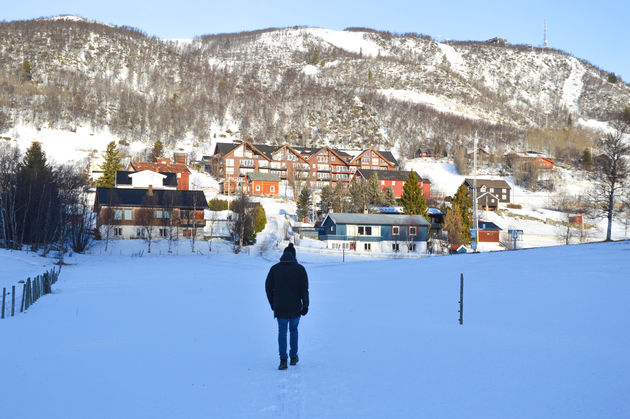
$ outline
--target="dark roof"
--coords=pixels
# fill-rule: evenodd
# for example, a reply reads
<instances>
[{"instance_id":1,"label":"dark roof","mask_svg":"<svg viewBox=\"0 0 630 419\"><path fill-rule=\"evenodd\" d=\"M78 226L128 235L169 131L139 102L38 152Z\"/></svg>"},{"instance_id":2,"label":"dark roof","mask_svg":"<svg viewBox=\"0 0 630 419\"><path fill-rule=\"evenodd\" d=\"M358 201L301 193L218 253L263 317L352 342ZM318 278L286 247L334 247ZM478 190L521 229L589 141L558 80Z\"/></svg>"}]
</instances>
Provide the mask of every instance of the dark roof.
<instances>
[{"instance_id":1,"label":"dark roof","mask_svg":"<svg viewBox=\"0 0 630 419\"><path fill-rule=\"evenodd\" d=\"M512 189L506 181L501 179L497 180L487 179L476 179L477 188L484 186L494 188L503 188ZM472 188L473 184L473 179L467 178L466 177L465 182L468 186L468 187Z\"/></svg>"},{"instance_id":2,"label":"dark roof","mask_svg":"<svg viewBox=\"0 0 630 419\"><path fill-rule=\"evenodd\" d=\"M128 175L135 173L139 173L134 171L116 171L116 185L132 185L132 178ZM163 186L177 187L177 174L168 172L158 172L166 177L163 182Z\"/></svg>"},{"instance_id":3,"label":"dark roof","mask_svg":"<svg viewBox=\"0 0 630 419\"><path fill-rule=\"evenodd\" d=\"M337 224L357 224L380 225L423 225L428 226L429 222L421 215L376 214L344 213L330 213L326 217L332 219Z\"/></svg>"},{"instance_id":4,"label":"dark roof","mask_svg":"<svg viewBox=\"0 0 630 419\"><path fill-rule=\"evenodd\" d=\"M379 153L386 159L390 162L397 166L398 164L398 163L396 159L391 152L387 151L383 151L377 150L378 154Z\"/></svg>"},{"instance_id":5,"label":"dark roof","mask_svg":"<svg viewBox=\"0 0 630 419\"><path fill-rule=\"evenodd\" d=\"M222 143L218 142L215 146L215 155L219 154L220 155L224 155L228 153L234 149L242 143Z\"/></svg>"},{"instance_id":6,"label":"dark roof","mask_svg":"<svg viewBox=\"0 0 630 419\"><path fill-rule=\"evenodd\" d=\"M96 194L99 205L144 207L143 199L148 193L148 189L107 188L97 188ZM153 194L156 198L156 206L161 207L167 207L165 197L173 196L174 204L175 208L191 209L195 207L199 209L207 208L207 202L203 192L196 190L166 190L154 189Z\"/></svg>"},{"instance_id":7,"label":"dark roof","mask_svg":"<svg viewBox=\"0 0 630 419\"><path fill-rule=\"evenodd\" d=\"M380 170L364 169L358 169L357 172L359 172L362 178L369 180L375 172L380 180L387 180L406 181L408 178L411 171ZM427 179L423 179L418 173L414 171L419 180L426 184L431 182Z\"/></svg>"},{"instance_id":8,"label":"dark roof","mask_svg":"<svg viewBox=\"0 0 630 419\"><path fill-rule=\"evenodd\" d=\"M502 231L502 229L495 224L495 223L487 221L480 221L482 220L478 221L479 229L482 230L491 230Z\"/></svg>"},{"instance_id":9,"label":"dark roof","mask_svg":"<svg viewBox=\"0 0 630 419\"><path fill-rule=\"evenodd\" d=\"M278 174L272 173L267 173L251 172L247 174L247 176L251 181L263 181L280 182L280 177Z\"/></svg>"}]
</instances>

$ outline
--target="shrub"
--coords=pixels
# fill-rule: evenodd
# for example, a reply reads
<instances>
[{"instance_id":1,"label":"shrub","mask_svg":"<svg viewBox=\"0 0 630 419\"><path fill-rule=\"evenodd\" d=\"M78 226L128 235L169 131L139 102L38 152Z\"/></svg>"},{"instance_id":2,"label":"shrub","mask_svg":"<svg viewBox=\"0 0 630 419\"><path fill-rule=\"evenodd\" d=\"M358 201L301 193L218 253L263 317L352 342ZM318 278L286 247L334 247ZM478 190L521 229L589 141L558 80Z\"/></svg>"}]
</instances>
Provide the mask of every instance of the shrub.
<instances>
[{"instance_id":1,"label":"shrub","mask_svg":"<svg viewBox=\"0 0 630 419\"><path fill-rule=\"evenodd\" d=\"M216 211L220 211L227 210L229 207L229 203L227 200L223 200L216 198L212 199L208 202L208 206L210 210Z\"/></svg>"}]
</instances>

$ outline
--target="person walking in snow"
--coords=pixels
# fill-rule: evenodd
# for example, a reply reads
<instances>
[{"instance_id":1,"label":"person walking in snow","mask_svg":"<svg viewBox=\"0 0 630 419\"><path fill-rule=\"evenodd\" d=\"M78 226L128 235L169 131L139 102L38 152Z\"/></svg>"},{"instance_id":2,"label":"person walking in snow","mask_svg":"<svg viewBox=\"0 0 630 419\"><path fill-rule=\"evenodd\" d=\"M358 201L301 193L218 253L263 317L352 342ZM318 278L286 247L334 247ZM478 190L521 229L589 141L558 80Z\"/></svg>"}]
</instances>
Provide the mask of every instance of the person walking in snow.
<instances>
[{"instance_id":1,"label":"person walking in snow","mask_svg":"<svg viewBox=\"0 0 630 419\"><path fill-rule=\"evenodd\" d=\"M298 325L301 317L307 314L309 305L308 277L305 268L297 262L295 248L291 242L284 250L279 262L271 267L266 279L265 287L268 300L278 324L278 339L280 362L278 369L283 370L287 369L287 360L290 356L290 365L295 365L299 362L298 353ZM287 327L290 333L290 349L287 357Z\"/></svg>"}]
</instances>

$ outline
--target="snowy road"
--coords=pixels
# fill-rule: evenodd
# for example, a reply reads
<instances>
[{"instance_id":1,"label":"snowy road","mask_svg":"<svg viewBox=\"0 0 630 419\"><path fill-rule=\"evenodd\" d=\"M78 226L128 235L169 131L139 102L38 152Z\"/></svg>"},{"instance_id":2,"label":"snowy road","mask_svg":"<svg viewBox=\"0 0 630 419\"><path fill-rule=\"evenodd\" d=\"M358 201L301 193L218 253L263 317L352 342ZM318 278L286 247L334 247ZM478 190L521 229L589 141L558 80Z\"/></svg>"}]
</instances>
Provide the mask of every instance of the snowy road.
<instances>
[{"instance_id":1,"label":"snowy road","mask_svg":"<svg viewBox=\"0 0 630 419\"><path fill-rule=\"evenodd\" d=\"M312 307L300 324L300 364L285 371L277 371L276 326L264 294L263 283L270 262L258 256L234 255L226 252L209 256L73 256L53 294L42 298L27 314L0 321L2 368L0 417L13 418L284 418L407 418L411 417L548 418L624 418L630 411L630 362L627 355L630 344L626 322L630 314L627 298L630 293L630 242L434 258L346 263L313 254L297 254L310 270ZM460 271L466 273L464 326L457 325Z\"/></svg>"}]
</instances>

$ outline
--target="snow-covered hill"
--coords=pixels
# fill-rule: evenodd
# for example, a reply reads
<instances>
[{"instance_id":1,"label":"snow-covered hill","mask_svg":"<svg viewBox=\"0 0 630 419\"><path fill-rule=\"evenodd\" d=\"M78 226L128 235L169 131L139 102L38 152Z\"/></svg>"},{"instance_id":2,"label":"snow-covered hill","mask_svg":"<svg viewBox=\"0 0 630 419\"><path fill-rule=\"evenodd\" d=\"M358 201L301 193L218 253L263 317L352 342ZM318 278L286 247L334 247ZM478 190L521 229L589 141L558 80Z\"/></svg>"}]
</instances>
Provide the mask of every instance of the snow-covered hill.
<instances>
[{"instance_id":1,"label":"snow-covered hill","mask_svg":"<svg viewBox=\"0 0 630 419\"><path fill-rule=\"evenodd\" d=\"M272 143L331 144L343 149L373 145L411 155L420 147L433 147L439 142L448 151L476 136L490 149L522 145L524 130L533 127L551 127L560 130L578 122L588 126L608 119L610 113L621 109L630 102L630 87L622 82L608 82L608 73L557 50L476 42L439 43L428 37L414 34L396 35L362 28L342 31L301 27L204 36L187 42L155 39L131 28L114 27L76 17L0 23L0 76L4 87L0 99L0 137L19 138L22 126L45 129L108 131L115 138L128 142L139 140L149 143L159 138L174 147L184 138L201 147L222 136L254 139Z\"/></svg>"}]
</instances>

